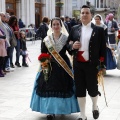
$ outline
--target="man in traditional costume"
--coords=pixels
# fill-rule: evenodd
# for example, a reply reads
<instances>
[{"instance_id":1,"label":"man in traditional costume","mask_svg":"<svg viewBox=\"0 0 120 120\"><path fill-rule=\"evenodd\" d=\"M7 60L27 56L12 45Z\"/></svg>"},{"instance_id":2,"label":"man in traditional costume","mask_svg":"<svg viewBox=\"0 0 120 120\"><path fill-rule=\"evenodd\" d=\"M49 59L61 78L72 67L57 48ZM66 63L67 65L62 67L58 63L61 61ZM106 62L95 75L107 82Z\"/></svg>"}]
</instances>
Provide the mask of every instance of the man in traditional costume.
<instances>
[{"instance_id":1,"label":"man in traditional costume","mask_svg":"<svg viewBox=\"0 0 120 120\"><path fill-rule=\"evenodd\" d=\"M86 89L92 100L93 106L92 104L92 108L93 118L96 119L99 117L99 111L97 103L99 93L98 88L98 84L97 77L98 71L97 66L104 64L106 51L106 44L104 32L104 29L101 27L96 26L92 23L91 22L92 15L89 7L85 5L83 5L81 11L81 24L73 27L71 31L68 40L69 38L69 44L70 42L69 49L74 52L73 62L74 76L76 88L76 96L77 96L80 109L81 113L79 120L87 120L87 117L85 113L86 97Z\"/></svg>"}]
</instances>

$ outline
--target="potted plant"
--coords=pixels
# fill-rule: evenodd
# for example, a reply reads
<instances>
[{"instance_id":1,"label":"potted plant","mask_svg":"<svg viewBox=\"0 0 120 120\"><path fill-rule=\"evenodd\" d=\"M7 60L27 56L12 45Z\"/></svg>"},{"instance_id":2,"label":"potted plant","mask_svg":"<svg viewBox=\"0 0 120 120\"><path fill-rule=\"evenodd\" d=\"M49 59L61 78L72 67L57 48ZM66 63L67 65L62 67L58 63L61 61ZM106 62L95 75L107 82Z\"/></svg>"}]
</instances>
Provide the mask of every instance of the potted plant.
<instances>
[{"instance_id":1,"label":"potted plant","mask_svg":"<svg viewBox=\"0 0 120 120\"><path fill-rule=\"evenodd\" d=\"M65 4L62 2L56 2L56 6L61 7Z\"/></svg>"}]
</instances>

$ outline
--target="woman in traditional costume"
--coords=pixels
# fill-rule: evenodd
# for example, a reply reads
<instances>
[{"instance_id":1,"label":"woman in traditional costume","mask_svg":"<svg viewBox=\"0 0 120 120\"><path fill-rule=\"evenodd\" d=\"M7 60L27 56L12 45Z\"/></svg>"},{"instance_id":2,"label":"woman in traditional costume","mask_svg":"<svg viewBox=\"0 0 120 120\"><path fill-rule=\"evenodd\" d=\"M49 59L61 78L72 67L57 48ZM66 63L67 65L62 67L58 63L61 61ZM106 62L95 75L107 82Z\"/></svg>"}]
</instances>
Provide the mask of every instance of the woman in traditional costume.
<instances>
[{"instance_id":1,"label":"woman in traditional costume","mask_svg":"<svg viewBox=\"0 0 120 120\"><path fill-rule=\"evenodd\" d=\"M106 70L109 70L117 68L116 67L116 61L114 56L113 51L108 40L107 26L104 24L103 20L101 15L97 14L96 14L93 19L92 22L96 25L102 27L103 27L105 35L106 41ZM107 22L107 17L106 20Z\"/></svg>"},{"instance_id":2,"label":"woman in traditional costume","mask_svg":"<svg viewBox=\"0 0 120 120\"><path fill-rule=\"evenodd\" d=\"M55 115L68 114L79 112L79 109L77 99L75 96L74 92L75 88L74 87L74 83L72 71L72 68L70 64L70 61L67 55L66 54L67 49L68 51L67 44L68 34L62 22L59 18L56 18L52 19L50 24L49 27L48 34L45 38L43 43L42 44L41 53L38 59L41 63L40 72L37 74L35 82L30 106L33 111L42 112L40 113L47 114L47 120L51 120L53 119Z\"/></svg>"},{"instance_id":3,"label":"woman in traditional costume","mask_svg":"<svg viewBox=\"0 0 120 120\"><path fill-rule=\"evenodd\" d=\"M108 39L107 26L105 25L101 15L100 14L96 14L93 18L92 22L97 26L102 27L103 27L106 39L106 43L108 43Z\"/></svg>"}]
</instances>

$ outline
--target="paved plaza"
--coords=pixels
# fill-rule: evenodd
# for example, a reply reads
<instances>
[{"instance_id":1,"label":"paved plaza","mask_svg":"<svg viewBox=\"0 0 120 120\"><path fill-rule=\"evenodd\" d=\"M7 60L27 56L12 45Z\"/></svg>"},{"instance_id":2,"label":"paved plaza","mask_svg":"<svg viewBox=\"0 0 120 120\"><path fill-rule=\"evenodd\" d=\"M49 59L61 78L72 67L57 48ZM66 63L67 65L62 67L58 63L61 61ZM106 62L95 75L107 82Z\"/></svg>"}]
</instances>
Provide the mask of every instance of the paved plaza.
<instances>
[{"instance_id":1,"label":"paved plaza","mask_svg":"<svg viewBox=\"0 0 120 120\"><path fill-rule=\"evenodd\" d=\"M29 108L32 91L34 83L35 77L39 67L39 63L37 59L38 56L40 52L40 40L38 40L34 42L30 41L27 41L27 46L29 55L31 62L29 60L29 67L22 67L20 68L16 67L13 72L7 73L7 74L4 78L0 78L0 120L46 120L46 115L40 113L34 112ZM99 97L98 105L100 113L100 116L98 120L120 120L120 70L114 69L116 70L113 70L107 71L107 74L104 79L106 95L108 104L108 108L106 106L103 92L100 86L100 90L103 96ZM64 116L62 115L56 116L55 120L77 120L77 117L78 119L80 113L77 113L73 114ZM91 100L89 96L87 96L87 101L86 112L88 120L94 120L92 117L92 105ZM15 60L15 52L14 54L14 62ZM21 59L20 57L20 61L22 61Z\"/></svg>"}]
</instances>

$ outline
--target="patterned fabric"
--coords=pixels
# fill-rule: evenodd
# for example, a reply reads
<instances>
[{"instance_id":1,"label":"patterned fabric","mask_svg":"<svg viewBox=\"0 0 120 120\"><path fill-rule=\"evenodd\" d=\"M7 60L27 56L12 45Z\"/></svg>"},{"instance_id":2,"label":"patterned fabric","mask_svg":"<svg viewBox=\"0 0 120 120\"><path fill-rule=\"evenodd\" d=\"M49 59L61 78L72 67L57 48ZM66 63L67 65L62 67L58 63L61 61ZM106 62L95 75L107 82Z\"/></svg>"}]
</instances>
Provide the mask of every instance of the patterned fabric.
<instances>
[{"instance_id":1,"label":"patterned fabric","mask_svg":"<svg viewBox=\"0 0 120 120\"><path fill-rule=\"evenodd\" d=\"M66 36L63 34L61 34L60 38L56 41L54 40L53 35L50 36L53 46L56 50L58 52L58 54L66 43L67 41L67 36ZM49 37L45 38L48 39L48 38Z\"/></svg>"},{"instance_id":2,"label":"patterned fabric","mask_svg":"<svg viewBox=\"0 0 120 120\"><path fill-rule=\"evenodd\" d=\"M2 57L7 56L7 52L5 46L5 39L0 39L0 56ZM2 36L3 35L1 31L0 32L0 36Z\"/></svg>"}]
</instances>

